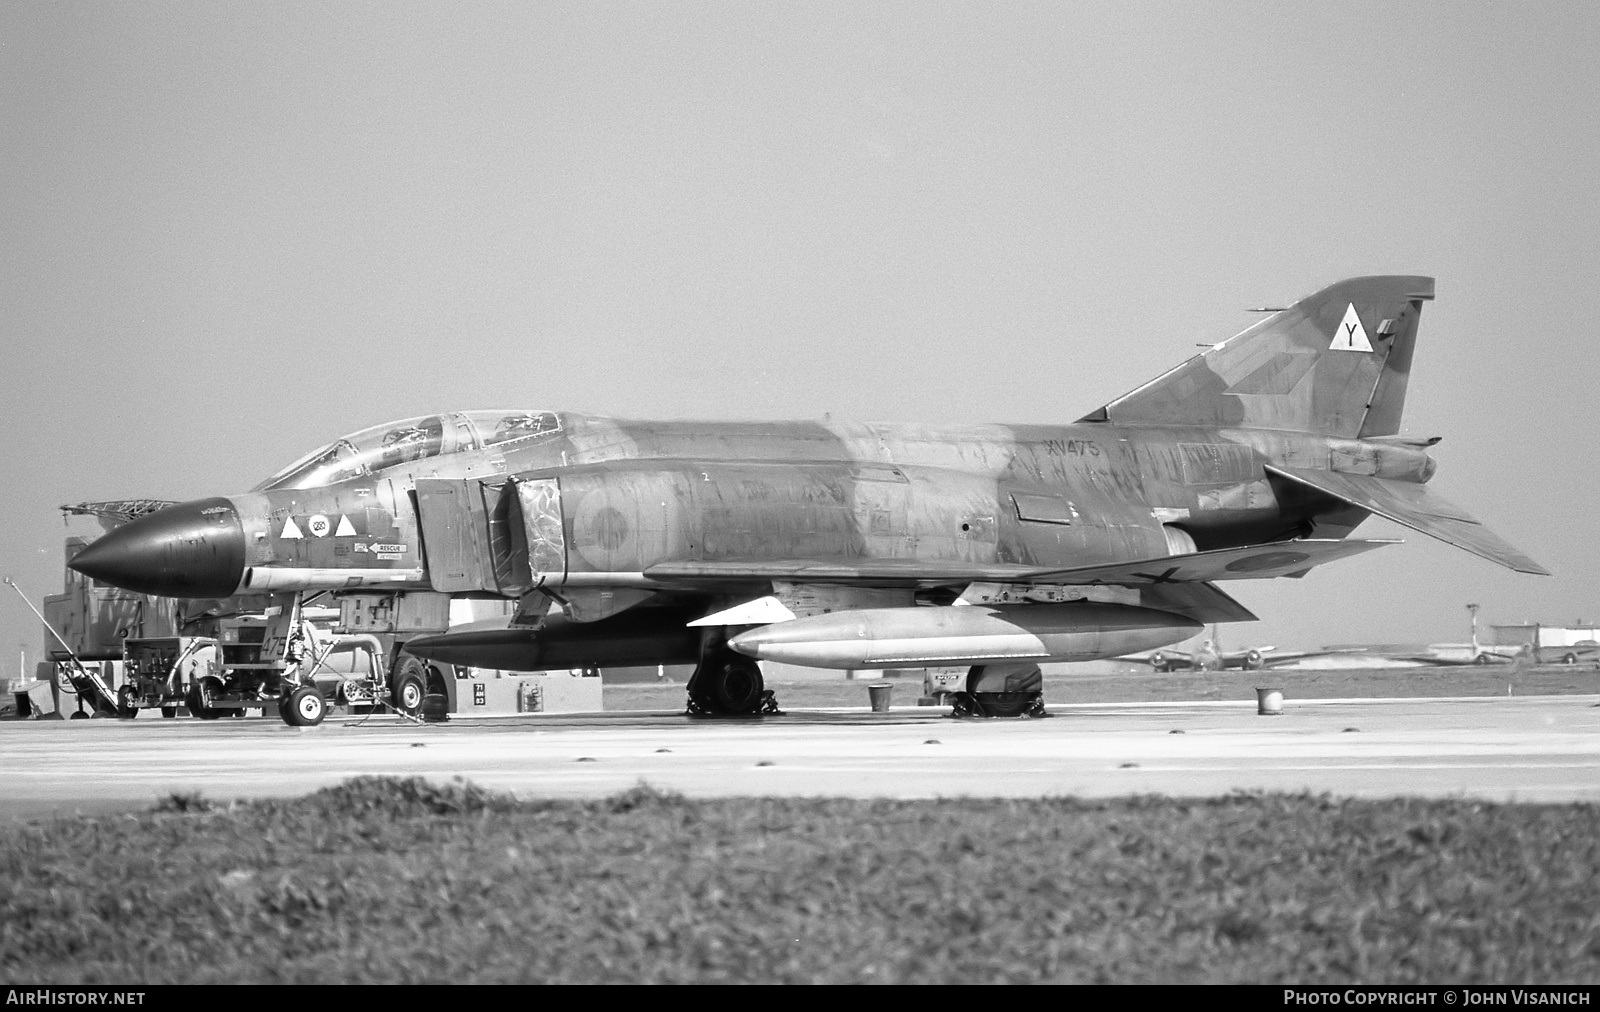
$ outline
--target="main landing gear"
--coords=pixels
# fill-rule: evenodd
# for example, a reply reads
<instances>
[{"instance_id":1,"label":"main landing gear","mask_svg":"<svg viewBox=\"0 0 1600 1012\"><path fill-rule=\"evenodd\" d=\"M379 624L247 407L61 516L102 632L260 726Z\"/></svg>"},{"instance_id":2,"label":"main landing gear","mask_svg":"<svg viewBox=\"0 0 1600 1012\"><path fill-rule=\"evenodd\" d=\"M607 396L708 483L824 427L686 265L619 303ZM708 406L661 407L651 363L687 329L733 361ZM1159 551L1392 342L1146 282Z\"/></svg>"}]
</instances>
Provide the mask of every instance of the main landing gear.
<instances>
[{"instance_id":1,"label":"main landing gear","mask_svg":"<svg viewBox=\"0 0 1600 1012\"><path fill-rule=\"evenodd\" d=\"M704 652L687 686L688 700L687 713L692 716L745 716L761 714L779 714L774 693L765 689L761 671L756 661L720 645Z\"/></svg>"},{"instance_id":2,"label":"main landing gear","mask_svg":"<svg viewBox=\"0 0 1600 1012\"><path fill-rule=\"evenodd\" d=\"M954 694L952 716L961 717L1045 717L1042 673L1037 664L992 664L971 667L968 675L966 691Z\"/></svg>"}]
</instances>

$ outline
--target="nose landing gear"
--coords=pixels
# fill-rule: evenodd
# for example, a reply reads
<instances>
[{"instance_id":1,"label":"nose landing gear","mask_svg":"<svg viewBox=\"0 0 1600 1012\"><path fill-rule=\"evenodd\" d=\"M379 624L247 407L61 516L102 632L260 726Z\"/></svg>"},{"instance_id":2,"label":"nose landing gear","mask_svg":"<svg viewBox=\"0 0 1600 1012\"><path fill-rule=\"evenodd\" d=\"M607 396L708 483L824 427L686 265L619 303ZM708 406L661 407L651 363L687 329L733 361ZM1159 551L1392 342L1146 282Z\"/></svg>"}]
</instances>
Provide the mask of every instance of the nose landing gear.
<instances>
[{"instance_id":1,"label":"nose landing gear","mask_svg":"<svg viewBox=\"0 0 1600 1012\"><path fill-rule=\"evenodd\" d=\"M290 726L318 726L327 714L327 702L315 687L307 685L295 688L288 694L287 698L280 701L280 718Z\"/></svg>"}]
</instances>

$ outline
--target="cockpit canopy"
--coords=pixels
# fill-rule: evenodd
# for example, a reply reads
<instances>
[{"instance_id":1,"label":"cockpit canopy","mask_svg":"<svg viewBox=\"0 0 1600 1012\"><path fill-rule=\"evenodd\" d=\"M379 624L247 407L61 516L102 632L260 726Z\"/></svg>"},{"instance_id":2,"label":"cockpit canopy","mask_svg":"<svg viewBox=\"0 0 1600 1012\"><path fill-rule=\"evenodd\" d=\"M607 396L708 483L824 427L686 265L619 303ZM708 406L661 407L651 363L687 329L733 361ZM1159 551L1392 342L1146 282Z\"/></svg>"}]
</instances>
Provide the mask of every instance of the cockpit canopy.
<instances>
[{"instance_id":1,"label":"cockpit canopy","mask_svg":"<svg viewBox=\"0 0 1600 1012\"><path fill-rule=\"evenodd\" d=\"M560 430L560 421L556 413L511 410L495 411L490 410L421 416L375 426L343 437L310 452L250 490L254 492L320 487L433 457L545 437Z\"/></svg>"}]
</instances>

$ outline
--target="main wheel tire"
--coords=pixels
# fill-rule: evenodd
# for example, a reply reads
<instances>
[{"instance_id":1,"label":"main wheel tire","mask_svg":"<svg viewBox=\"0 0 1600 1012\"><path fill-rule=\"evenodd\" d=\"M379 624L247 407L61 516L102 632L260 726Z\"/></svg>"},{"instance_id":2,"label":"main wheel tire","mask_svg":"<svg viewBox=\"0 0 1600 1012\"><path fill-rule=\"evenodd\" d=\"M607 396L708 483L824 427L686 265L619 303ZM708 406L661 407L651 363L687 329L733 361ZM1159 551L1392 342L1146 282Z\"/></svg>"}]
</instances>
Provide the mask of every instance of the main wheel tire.
<instances>
[{"instance_id":1,"label":"main wheel tire","mask_svg":"<svg viewBox=\"0 0 1600 1012\"><path fill-rule=\"evenodd\" d=\"M1042 671L1036 663L1023 662L980 665L970 668L965 686L966 691L975 695L987 696L1023 694L1036 695L1043 692L1043 682Z\"/></svg>"},{"instance_id":2,"label":"main wheel tire","mask_svg":"<svg viewBox=\"0 0 1600 1012\"><path fill-rule=\"evenodd\" d=\"M1569 653L1563 656L1562 661L1563 664L1571 665L1575 665L1579 659L1575 653Z\"/></svg>"},{"instance_id":3,"label":"main wheel tire","mask_svg":"<svg viewBox=\"0 0 1600 1012\"><path fill-rule=\"evenodd\" d=\"M1478 654L1474 659L1473 663L1477 665L1487 665L1492 663L1488 654Z\"/></svg>"},{"instance_id":4,"label":"main wheel tire","mask_svg":"<svg viewBox=\"0 0 1600 1012\"><path fill-rule=\"evenodd\" d=\"M125 684L118 691L117 714L120 718L129 719L137 717L139 710L139 697L136 688L130 684Z\"/></svg>"},{"instance_id":5,"label":"main wheel tire","mask_svg":"<svg viewBox=\"0 0 1600 1012\"><path fill-rule=\"evenodd\" d=\"M301 686L290 693L286 712L293 718L291 722L291 726L318 726L327 715L327 702L314 686Z\"/></svg>"},{"instance_id":6,"label":"main wheel tire","mask_svg":"<svg viewBox=\"0 0 1600 1012\"><path fill-rule=\"evenodd\" d=\"M749 715L759 712L763 706L764 682L758 663L752 659L728 652L706 659L691 679L691 710L725 716Z\"/></svg>"},{"instance_id":7,"label":"main wheel tire","mask_svg":"<svg viewBox=\"0 0 1600 1012\"><path fill-rule=\"evenodd\" d=\"M713 695L719 709L728 714L742 715L755 713L761 708L764 681L757 662L749 658L739 657L725 660L718 666L718 676L712 685Z\"/></svg>"},{"instance_id":8,"label":"main wheel tire","mask_svg":"<svg viewBox=\"0 0 1600 1012\"><path fill-rule=\"evenodd\" d=\"M427 693L427 665L420 658L402 654L395 667L391 681L391 700L396 709L411 715L417 714Z\"/></svg>"},{"instance_id":9,"label":"main wheel tire","mask_svg":"<svg viewBox=\"0 0 1600 1012\"><path fill-rule=\"evenodd\" d=\"M971 694L976 704L987 717L1017 717L1026 715L1032 711L1042 694L1033 692L980 692Z\"/></svg>"}]
</instances>

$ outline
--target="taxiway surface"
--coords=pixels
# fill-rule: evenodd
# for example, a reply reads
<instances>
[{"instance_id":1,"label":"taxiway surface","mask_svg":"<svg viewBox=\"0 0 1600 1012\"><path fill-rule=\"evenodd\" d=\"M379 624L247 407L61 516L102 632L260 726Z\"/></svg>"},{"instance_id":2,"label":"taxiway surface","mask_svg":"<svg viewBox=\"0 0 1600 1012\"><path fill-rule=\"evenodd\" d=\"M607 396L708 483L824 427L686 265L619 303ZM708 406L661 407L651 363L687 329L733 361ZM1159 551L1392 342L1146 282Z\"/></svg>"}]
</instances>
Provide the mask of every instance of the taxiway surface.
<instances>
[{"instance_id":1,"label":"taxiway surface","mask_svg":"<svg viewBox=\"0 0 1600 1012\"><path fill-rule=\"evenodd\" d=\"M767 795L889 797L1166 794L1204 797L1240 790L1305 791L1364 796L1465 796L1501 801L1600 800L1600 703L1588 696L1292 701L1280 716L1257 716L1253 703L1225 702L1052 705L1049 720L950 720L941 709L909 707L878 715L864 709L799 711L760 720L697 720L661 711L460 719L418 726L395 718L331 719L318 728L292 729L273 719L161 720L14 721L0 725L0 817L25 819L56 813L142 809L172 792L200 792L211 799L301 795L358 775L457 777L524 797L599 797L645 783L695 796Z\"/></svg>"}]
</instances>

